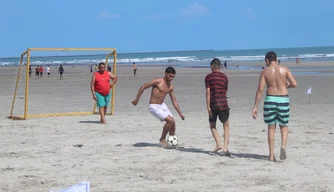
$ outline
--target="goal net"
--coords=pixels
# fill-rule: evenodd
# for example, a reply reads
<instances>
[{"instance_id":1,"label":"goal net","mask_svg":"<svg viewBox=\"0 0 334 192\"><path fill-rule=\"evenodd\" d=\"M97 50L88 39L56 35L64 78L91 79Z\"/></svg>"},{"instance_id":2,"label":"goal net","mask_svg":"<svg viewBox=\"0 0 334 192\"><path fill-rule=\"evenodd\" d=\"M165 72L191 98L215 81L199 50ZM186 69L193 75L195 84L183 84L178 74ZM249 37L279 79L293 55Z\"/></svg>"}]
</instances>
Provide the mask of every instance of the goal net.
<instances>
[{"instance_id":1,"label":"goal net","mask_svg":"<svg viewBox=\"0 0 334 192\"><path fill-rule=\"evenodd\" d=\"M116 75L116 49L112 48L29 48L21 54L17 75L13 83L13 95L9 118L16 120L23 120L33 118L55 116L64 116L79 115L98 114L98 110L92 96L90 83L92 74L96 71L99 63L104 62L107 69ZM110 103L110 107L108 107L107 115L111 115L114 113L115 97L115 87L113 85ZM52 51L53 55L45 54Z\"/></svg>"}]
</instances>

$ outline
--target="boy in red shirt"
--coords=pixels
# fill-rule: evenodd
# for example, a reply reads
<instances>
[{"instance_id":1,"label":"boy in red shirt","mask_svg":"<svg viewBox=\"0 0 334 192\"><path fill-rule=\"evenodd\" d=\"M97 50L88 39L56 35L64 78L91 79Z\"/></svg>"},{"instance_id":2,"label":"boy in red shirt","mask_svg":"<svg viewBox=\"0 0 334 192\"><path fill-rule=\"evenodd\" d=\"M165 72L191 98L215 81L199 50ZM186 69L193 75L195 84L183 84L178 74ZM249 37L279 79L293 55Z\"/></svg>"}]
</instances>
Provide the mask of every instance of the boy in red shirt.
<instances>
[{"instance_id":1,"label":"boy in red shirt","mask_svg":"<svg viewBox=\"0 0 334 192\"><path fill-rule=\"evenodd\" d=\"M217 152L222 149L226 156L231 156L231 154L228 150L229 132L229 114L230 116L229 110L230 110L227 99L228 83L228 77L224 73L220 72L221 65L221 61L215 57L210 64L212 73L208 74L205 78L206 93L207 111L208 109L210 128L213 136L216 143L216 148L211 152ZM224 133L224 146L222 146L216 126L217 117L219 117L220 122L223 123Z\"/></svg>"}]
</instances>

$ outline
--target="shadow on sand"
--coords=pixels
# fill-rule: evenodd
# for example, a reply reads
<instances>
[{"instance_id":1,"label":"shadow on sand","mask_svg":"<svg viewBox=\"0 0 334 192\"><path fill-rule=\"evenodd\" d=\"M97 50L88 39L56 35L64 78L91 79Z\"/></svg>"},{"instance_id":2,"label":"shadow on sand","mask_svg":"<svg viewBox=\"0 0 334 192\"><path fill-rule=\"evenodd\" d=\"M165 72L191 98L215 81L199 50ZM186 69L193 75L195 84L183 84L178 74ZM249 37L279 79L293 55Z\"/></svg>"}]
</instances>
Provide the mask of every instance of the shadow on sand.
<instances>
[{"instance_id":1,"label":"shadow on sand","mask_svg":"<svg viewBox=\"0 0 334 192\"><path fill-rule=\"evenodd\" d=\"M180 146L176 146L178 147L167 147L164 149L172 149L183 152L196 153L200 153L212 156L217 156L228 157L230 156L227 156L221 151L217 153L213 153L210 151L204 150L200 148L188 148ZM229 157L232 158L245 158L250 159L265 160L267 161L268 160L268 156L256 154L248 153L235 153L231 152L232 156ZM163 148L163 146L159 143L151 143L143 142L139 142L132 145L135 147L156 147Z\"/></svg>"},{"instance_id":2,"label":"shadow on sand","mask_svg":"<svg viewBox=\"0 0 334 192\"><path fill-rule=\"evenodd\" d=\"M79 123L93 124L101 124L100 121L79 121Z\"/></svg>"},{"instance_id":3,"label":"shadow on sand","mask_svg":"<svg viewBox=\"0 0 334 192\"><path fill-rule=\"evenodd\" d=\"M214 156L216 155L221 156L225 156L225 154L223 153L212 153L211 151L207 151L200 148L188 148L180 146L172 147L164 147L159 143L151 143L143 142L139 142L135 144L132 146L137 147L158 147L166 149L171 149L183 152L198 153L206 154L209 155Z\"/></svg>"},{"instance_id":4,"label":"shadow on sand","mask_svg":"<svg viewBox=\"0 0 334 192\"><path fill-rule=\"evenodd\" d=\"M132 146L137 147L161 147L163 146L159 143L151 143L143 142L139 142L137 143L136 143Z\"/></svg>"},{"instance_id":5,"label":"shadow on sand","mask_svg":"<svg viewBox=\"0 0 334 192\"><path fill-rule=\"evenodd\" d=\"M257 154L247 153L232 153L232 157L233 156L240 158L256 159L259 160L266 160L266 161L268 160L268 156L261 155Z\"/></svg>"}]
</instances>

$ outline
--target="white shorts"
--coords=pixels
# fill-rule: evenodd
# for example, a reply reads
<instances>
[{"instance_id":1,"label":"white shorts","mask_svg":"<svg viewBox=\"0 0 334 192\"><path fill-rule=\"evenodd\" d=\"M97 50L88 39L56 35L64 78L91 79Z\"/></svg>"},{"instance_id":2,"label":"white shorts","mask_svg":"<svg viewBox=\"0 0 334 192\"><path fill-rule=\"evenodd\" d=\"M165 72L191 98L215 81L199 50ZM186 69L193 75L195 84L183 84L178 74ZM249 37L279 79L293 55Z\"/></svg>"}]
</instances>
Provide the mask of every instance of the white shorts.
<instances>
[{"instance_id":1,"label":"white shorts","mask_svg":"<svg viewBox=\"0 0 334 192\"><path fill-rule=\"evenodd\" d=\"M150 113L161 121L163 121L169 116L173 117L173 116L165 103L161 103L163 104L151 104L149 105L149 109Z\"/></svg>"}]
</instances>

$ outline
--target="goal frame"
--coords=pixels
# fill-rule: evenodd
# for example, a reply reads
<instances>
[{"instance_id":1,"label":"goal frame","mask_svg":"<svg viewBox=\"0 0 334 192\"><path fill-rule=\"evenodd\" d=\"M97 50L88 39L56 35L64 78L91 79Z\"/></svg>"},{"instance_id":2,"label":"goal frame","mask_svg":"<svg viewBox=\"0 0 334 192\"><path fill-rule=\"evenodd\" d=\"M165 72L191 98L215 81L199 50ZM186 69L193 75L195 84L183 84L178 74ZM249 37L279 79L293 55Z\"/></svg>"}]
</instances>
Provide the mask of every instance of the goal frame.
<instances>
[{"instance_id":1,"label":"goal frame","mask_svg":"<svg viewBox=\"0 0 334 192\"><path fill-rule=\"evenodd\" d=\"M93 109L91 112L69 112L59 113L37 114L28 114L29 102L29 71L31 55L31 51L107 51L109 52L106 57L105 63L107 67L109 66L108 62L111 55L113 55L113 70L112 72L115 76L117 66L116 62L117 58L117 52L116 48L27 48L27 50L22 53L20 57L20 61L16 79L15 90L14 90L10 114L8 118L15 120L25 120L31 118L49 117L54 116L76 116L81 115L100 114L96 110L97 106L95 101ZM16 116L12 113L14 113L14 109L20 77L21 72L23 65L23 60L26 55L26 59L25 86L24 109L23 116ZM112 92L110 105L111 111L105 115L113 115L114 113L115 99L115 95L116 85L114 85L111 90Z\"/></svg>"}]
</instances>

